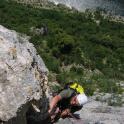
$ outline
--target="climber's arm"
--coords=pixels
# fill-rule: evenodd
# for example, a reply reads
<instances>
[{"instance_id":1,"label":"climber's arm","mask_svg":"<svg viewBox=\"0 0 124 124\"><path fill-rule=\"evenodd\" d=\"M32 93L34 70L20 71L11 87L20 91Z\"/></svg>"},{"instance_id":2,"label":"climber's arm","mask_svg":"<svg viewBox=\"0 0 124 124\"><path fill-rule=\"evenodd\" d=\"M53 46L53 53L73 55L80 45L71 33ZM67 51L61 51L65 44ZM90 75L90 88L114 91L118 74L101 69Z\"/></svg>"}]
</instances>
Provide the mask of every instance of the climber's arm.
<instances>
[{"instance_id":1,"label":"climber's arm","mask_svg":"<svg viewBox=\"0 0 124 124\"><path fill-rule=\"evenodd\" d=\"M51 101L50 102L49 108L50 107L48 112L51 114L54 109L59 101L62 99L60 95L55 95L57 96L53 97Z\"/></svg>"}]
</instances>

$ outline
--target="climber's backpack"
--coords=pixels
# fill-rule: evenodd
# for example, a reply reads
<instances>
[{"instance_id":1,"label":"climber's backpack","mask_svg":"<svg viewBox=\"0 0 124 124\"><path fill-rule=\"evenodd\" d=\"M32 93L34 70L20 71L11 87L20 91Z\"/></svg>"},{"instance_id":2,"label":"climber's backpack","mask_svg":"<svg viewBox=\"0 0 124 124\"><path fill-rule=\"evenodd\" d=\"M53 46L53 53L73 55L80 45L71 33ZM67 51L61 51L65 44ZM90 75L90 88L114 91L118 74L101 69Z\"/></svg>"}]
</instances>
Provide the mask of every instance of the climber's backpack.
<instances>
[{"instance_id":1,"label":"climber's backpack","mask_svg":"<svg viewBox=\"0 0 124 124\"><path fill-rule=\"evenodd\" d=\"M61 92L62 90L67 89L69 88L74 90L75 92L75 94L83 94L84 93L84 89L79 83L75 82L69 82L71 83L66 83L63 88L62 88L57 91L53 92L52 96L54 97L55 96Z\"/></svg>"},{"instance_id":2,"label":"climber's backpack","mask_svg":"<svg viewBox=\"0 0 124 124\"><path fill-rule=\"evenodd\" d=\"M65 84L64 89L68 89L69 88L75 90L76 93L79 94L83 94L84 93L84 89L79 83L75 82L71 83L73 82Z\"/></svg>"}]
</instances>

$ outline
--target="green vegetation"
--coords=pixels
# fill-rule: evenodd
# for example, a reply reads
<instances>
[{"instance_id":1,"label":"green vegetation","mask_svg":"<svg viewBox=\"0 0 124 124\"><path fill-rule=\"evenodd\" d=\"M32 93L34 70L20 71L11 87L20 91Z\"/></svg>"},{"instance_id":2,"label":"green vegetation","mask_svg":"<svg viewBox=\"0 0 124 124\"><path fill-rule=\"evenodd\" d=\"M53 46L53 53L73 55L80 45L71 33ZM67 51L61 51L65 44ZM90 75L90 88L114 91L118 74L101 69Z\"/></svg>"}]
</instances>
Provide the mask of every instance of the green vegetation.
<instances>
[{"instance_id":1,"label":"green vegetation","mask_svg":"<svg viewBox=\"0 0 124 124\"><path fill-rule=\"evenodd\" d=\"M46 65L50 71L49 72L57 75L53 78L56 80L62 85L70 80L75 80L83 84L86 90L87 94L92 95L95 90L98 89L103 92L111 92L111 88L114 93L121 93L122 89L116 85L117 82L124 79L124 24L117 22L112 21L108 18L104 18L99 11L95 11L93 15L89 10L84 13L78 12L68 11L68 9L63 11L62 8L54 9L32 8L30 5L26 6L18 4L14 2L10 1L1 0L0 7L0 24L10 29L16 30L17 32L24 33L31 36L30 42L34 44L38 52L44 60ZM36 34L30 31L31 27L40 28L44 26L49 30L44 35ZM99 70L99 73L95 73L95 70ZM95 22L99 20L99 23Z\"/></svg>"}]
</instances>

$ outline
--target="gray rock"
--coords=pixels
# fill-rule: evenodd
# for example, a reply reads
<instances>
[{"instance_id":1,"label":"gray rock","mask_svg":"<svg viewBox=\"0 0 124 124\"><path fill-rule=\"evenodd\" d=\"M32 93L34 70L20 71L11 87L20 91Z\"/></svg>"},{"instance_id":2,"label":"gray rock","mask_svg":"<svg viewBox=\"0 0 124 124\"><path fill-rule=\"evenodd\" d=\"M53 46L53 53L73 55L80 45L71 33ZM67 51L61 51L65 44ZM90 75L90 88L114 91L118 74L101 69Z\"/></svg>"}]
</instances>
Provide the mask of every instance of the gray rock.
<instances>
[{"instance_id":1,"label":"gray rock","mask_svg":"<svg viewBox=\"0 0 124 124\"><path fill-rule=\"evenodd\" d=\"M2 26L0 26L0 120L2 121L9 122L13 117L18 118L17 120L16 118L16 124L20 122L19 119L20 118L24 117L25 119L25 115L28 108L28 106L32 105L32 101L37 101L41 100L42 107L41 111L44 115L47 110L48 103L47 99L48 95L47 76L48 70L45 65L43 61L37 53L36 50L32 44L28 42L29 37L23 36L22 36L14 31L10 30L7 29ZM24 118L23 124L25 124L25 120ZM15 122L10 122L13 124L15 124Z\"/></svg>"},{"instance_id":2,"label":"gray rock","mask_svg":"<svg viewBox=\"0 0 124 124\"><path fill-rule=\"evenodd\" d=\"M60 119L59 122L55 123L58 124L74 124L69 120L71 119L66 118L64 119Z\"/></svg>"},{"instance_id":3,"label":"gray rock","mask_svg":"<svg viewBox=\"0 0 124 124\"><path fill-rule=\"evenodd\" d=\"M81 115L79 116L83 119L82 120L86 121L84 120L88 120L90 124L96 124L94 123L103 124L123 124L124 118L123 119L124 115L124 107L116 107L108 106L107 103L102 102L98 101L96 101L93 99L91 99L89 103L85 104L82 110L77 113Z\"/></svg>"}]
</instances>

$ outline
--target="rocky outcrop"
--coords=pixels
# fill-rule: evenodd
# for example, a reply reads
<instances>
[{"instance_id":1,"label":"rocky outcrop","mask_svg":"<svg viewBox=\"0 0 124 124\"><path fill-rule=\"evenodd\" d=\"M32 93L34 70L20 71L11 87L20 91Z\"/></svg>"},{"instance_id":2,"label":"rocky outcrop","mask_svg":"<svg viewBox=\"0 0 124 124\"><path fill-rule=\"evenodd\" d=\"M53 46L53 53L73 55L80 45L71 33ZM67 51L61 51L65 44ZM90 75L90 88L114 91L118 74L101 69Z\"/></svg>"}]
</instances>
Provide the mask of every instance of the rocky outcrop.
<instances>
[{"instance_id":1,"label":"rocky outcrop","mask_svg":"<svg viewBox=\"0 0 124 124\"><path fill-rule=\"evenodd\" d=\"M48 95L47 90L48 92L47 79L47 73L48 71L43 61L37 53L33 45L34 44L29 43L28 41L29 37L16 33L15 31L9 30L2 26L0 26L0 123L5 122L8 124L10 123L15 124L26 124L26 111L27 113L29 107L33 106L33 107L35 111L38 109L41 115L41 119L45 119L45 114L47 111L48 102L47 99ZM40 109L37 108L39 107L37 104L40 100Z\"/></svg>"}]
</instances>

